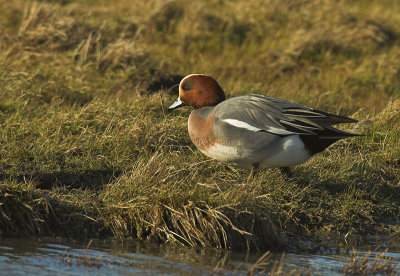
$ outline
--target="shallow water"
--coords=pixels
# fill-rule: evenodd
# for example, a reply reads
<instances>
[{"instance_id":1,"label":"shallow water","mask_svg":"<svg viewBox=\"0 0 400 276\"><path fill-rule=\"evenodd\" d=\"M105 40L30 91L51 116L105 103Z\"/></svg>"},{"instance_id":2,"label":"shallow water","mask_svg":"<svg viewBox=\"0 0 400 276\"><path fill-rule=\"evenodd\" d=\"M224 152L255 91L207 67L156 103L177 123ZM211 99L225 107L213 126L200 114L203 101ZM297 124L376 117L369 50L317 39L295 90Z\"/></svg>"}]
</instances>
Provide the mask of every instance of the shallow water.
<instances>
[{"instance_id":1,"label":"shallow water","mask_svg":"<svg viewBox=\"0 0 400 276\"><path fill-rule=\"evenodd\" d=\"M246 275L248 269L263 254L259 253L241 253L210 249L194 249L172 246L163 246L146 243L127 242L123 244L111 241L98 241L84 242L68 241L64 239L50 238L35 239L31 238L0 238L0 270L2 275L8 274L13 275L131 275L209 275L217 268L217 275ZM283 271L289 272L294 269L304 273L311 271L313 275L343 275L342 268L349 261L350 255L345 253L337 254L299 254L291 253L285 255L283 261ZM271 254L268 260L270 270L275 263L279 263L282 258L282 254ZM395 259L391 262L398 266L400 262L400 253L390 251L386 254ZM359 256L365 256L368 251L361 251ZM373 252L369 258L373 259L376 252Z\"/></svg>"}]
</instances>

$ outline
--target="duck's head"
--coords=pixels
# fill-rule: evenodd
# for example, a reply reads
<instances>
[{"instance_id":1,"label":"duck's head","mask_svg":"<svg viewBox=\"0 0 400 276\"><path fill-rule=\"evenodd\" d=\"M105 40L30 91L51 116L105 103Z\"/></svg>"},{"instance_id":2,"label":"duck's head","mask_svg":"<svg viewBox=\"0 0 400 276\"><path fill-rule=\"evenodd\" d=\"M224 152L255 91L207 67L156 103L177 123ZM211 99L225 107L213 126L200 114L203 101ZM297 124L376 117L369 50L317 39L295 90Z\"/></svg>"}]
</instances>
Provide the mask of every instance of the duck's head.
<instances>
[{"instance_id":1,"label":"duck's head","mask_svg":"<svg viewBox=\"0 0 400 276\"><path fill-rule=\"evenodd\" d=\"M167 110L172 110L182 106L187 105L191 106L195 108L200 108L210 106L214 106L225 100L225 93L217 82L213 77L201 74L192 74L187 76L182 79L179 85L179 94L178 98Z\"/></svg>"}]
</instances>

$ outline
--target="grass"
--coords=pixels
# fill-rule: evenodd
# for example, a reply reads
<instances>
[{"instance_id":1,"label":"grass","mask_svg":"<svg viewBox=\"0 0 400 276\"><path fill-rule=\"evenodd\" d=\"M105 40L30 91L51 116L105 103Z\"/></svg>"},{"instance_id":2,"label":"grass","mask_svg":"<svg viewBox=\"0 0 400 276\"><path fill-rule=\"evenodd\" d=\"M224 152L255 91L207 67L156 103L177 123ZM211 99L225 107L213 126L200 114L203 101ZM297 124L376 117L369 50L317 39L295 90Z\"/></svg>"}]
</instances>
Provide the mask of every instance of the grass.
<instances>
[{"instance_id":1,"label":"grass","mask_svg":"<svg viewBox=\"0 0 400 276\"><path fill-rule=\"evenodd\" d=\"M320 1L268 2L253 0L245 3L222 1L117 1L17 1L0 3L0 9L10 11L0 15L0 220L2 234L31 235L60 235L73 238L108 237L129 238L195 246L268 250L307 249L305 240L322 242L336 236L341 241L375 234L395 237L400 233L400 126L399 76L400 68L400 17L394 12L400 8L398 1ZM229 97L249 93L268 94L332 112L354 117L362 122L355 128L364 136L339 142L305 164L294 167L294 179L286 179L276 170L261 171L250 184L242 185L248 171L207 159L192 144L187 133L188 108L168 115L165 108L176 99L176 91L167 91L185 75L199 72L214 75Z\"/></svg>"},{"instance_id":2,"label":"grass","mask_svg":"<svg viewBox=\"0 0 400 276\"><path fill-rule=\"evenodd\" d=\"M380 252L373 257L371 251L367 252L363 257L353 249L353 253L352 256L347 264L343 266L343 272L348 275L396 275L400 266L393 262L397 260L396 259L387 255L387 250Z\"/></svg>"}]
</instances>

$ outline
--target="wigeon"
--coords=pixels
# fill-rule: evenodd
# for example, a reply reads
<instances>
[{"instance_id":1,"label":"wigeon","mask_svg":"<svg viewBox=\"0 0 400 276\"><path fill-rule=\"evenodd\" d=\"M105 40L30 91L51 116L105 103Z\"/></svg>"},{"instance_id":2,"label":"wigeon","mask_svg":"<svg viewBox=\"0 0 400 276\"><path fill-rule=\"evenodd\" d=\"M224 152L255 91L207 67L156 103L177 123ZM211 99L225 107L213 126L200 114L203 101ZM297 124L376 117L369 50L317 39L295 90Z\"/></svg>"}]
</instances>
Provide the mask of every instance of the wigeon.
<instances>
[{"instance_id":1,"label":"wigeon","mask_svg":"<svg viewBox=\"0 0 400 276\"><path fill-rule=\"evenodd\" d=\"M312 156L322 151L335 142L341 139L358 135L335 129L332 125L344 123L356 123L356 120L342 116L332 114L307 107L286 100L255 94L234 97L226 100L224 91L213 77L201 74L192 74L183 78L179 85L179 97L167 110L172 110L182 106L188 105L194 108L188 119L188 130L190 138L197 148L207 156L225 163L234 163L243 168L251 169L248 181L252 179L255 169L279 167L285 173L290 174L288 168L305 162Z\"/></svg>"}]
</instances>

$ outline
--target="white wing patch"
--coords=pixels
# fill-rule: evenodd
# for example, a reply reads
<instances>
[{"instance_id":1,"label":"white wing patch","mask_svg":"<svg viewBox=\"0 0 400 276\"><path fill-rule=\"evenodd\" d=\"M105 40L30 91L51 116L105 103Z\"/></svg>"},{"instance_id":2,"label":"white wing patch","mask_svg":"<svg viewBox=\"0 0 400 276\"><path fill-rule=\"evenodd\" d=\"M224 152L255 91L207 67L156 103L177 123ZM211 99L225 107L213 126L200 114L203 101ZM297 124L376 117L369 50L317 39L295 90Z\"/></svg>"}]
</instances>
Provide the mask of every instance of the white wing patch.
<instances>
[{"instance_id":1,"label":"white wing patch","mask_svg":"<svg viewBox=\"0 0 400 276\"><path fill-rule=\"evenodd\" d=\"M264 128L266 129L261 129L253 126L245 122L234 119L226 119L222 121L236 127L245 129L256 132L259 131L266 131L274 134L281 135L291 135L296 134L296 133L280 128L270 127Z\"/></svg>"},{"instance_id":2,"label":"white wing patch","mask_svg":"<svg viewBox=\"0 0 400 276\"><path fill-rule=\"evenodd\" d=\"M269 128L264 131L267 131L274 134L281 135L291 135L296 134L296 133L280 128L271 127L267 127Z\"/></svg>"},{"instance_id":3,"label":"white wing patch","mask_svg":"<svg viewBox=\"0 0 400 276\"><path fill-rule=\"evenodd\" d=\"M226 120L221 120L233 126L240 128L248 129L248 130L257 132L263 130L256 127L250 125L242 121L241 121L234 119L224 119Z\"/></svg>"}]
</instances>

